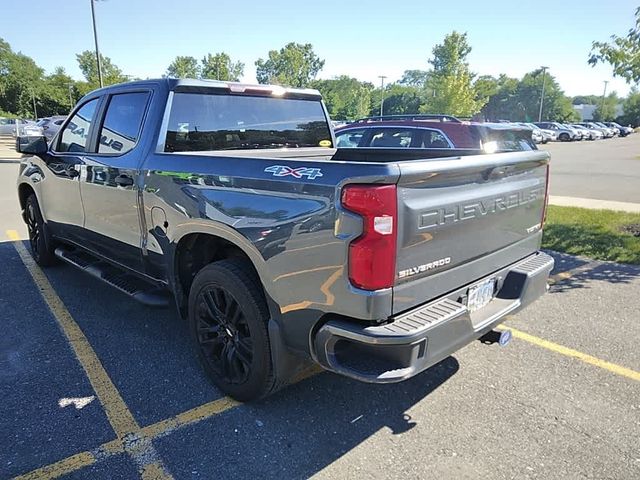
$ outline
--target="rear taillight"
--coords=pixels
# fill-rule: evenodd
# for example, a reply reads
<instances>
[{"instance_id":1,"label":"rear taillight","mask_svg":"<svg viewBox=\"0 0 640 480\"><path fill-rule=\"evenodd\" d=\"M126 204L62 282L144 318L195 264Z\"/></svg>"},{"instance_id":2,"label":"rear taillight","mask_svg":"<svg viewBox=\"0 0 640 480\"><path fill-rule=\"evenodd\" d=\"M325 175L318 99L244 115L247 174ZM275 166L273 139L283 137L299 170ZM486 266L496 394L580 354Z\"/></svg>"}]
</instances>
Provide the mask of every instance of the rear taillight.
<instances>
[{"instance_id":1,"label":"rear taillight","mask_svg":"<svg viewBox=\"0 0 640 480\"><path fill-rule=\"evenodd\" d=\"M349 245L349 279L354 286L366 290L375 290L393 287L395 275L397 228L397 198L395 185L348 185L343 189L341 201L344 208L359 215L363 218L363 233Z\"/></svg>"}]
</instances>

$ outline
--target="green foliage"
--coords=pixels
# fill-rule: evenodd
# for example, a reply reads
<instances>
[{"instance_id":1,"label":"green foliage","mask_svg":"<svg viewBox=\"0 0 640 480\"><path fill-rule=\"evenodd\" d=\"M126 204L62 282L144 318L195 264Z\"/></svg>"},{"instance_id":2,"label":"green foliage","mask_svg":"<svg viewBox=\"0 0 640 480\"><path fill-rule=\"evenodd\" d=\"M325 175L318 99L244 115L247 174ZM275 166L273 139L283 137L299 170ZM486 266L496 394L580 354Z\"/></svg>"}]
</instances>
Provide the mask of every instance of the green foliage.
<instances>
[{"instance_id":1,"label":"green foliage","mask_svg":"<svg viewBox=\"0 0 640 480\"><path fill-rule=\"evenodd\" d=\"M319 90L322 94L325 103L332 119L351 120L363 117L368 115L370 105L371 93L373 86L369 83L365 82L361 82L354 78L344 75L328 80L316 80L311 83L311 86Z\"/></svg>"},{"instance_id":2,"label":"green foliage","mask_svg":"<svg viewBox=\"0 0 640 480\"><path fill-rule=\"evenodd\" d=\"M593 114L594 121L613 121L616 116L616 108L619 102L619 98L615 92L612 92L605 98L603 102L601 97L597 105L597 107Z\"/></svg>"},{"instance_id":3,"label":"green foliage","mask_svg":"<svg viewBox=\"0 0 640 480\"><path fill-rule=\"evenodd\" d=\"M405 70L402 77L398 83L405 86L416 87L424 87L429 77L429 72L424 70L417 70Z\"/></svg>"},{"instance_id":4,"label":"green foliage","mask_svg":"<svg viewBox=\"0 0 640 480\"><path fill-rule=\"evenodd\" d=\"M626 98L623 103L623 116L618 117L616 121L623 125L640 126L640 91L634 87Z\"/></svg>"},{"instance_id":5,"label":"green foliage","mask_svg":"<svg viewBox=\"0 0 640 480\"><path fill-rule=\"evenodd\" d=\"M414 86L410 86L398 84L391 84L385 87L384 110L384 115L419 114L420 107L424 102L424 89ZM370 111L370 115L378 115L380 111L381 90L378 88L372 96L373 102Z\"/></svg>"},{"instance_id":6,"label":"green foliage","mask_svg":"<svg viewBox=\"0 0 640 480\"><path fill-rule=\"evenodd\" d=\"M210 79L215 79L225 81L239 81L244 72L244 63L240 62L233 62L228 54L221 52L214 55L209 53L202 59L200 72L201 78Z\"/></svg>"},{"instance_id":7,"label":"green foliage","mask_svg":"<svg viewBox=\"0 0 640 480\"><path fill-rule=\"evenodd\" d=\"M601 98L601 96L595 95L579 95L581 96L577 96L573 97L572 102L573 105L582 105L580 104L596 105L600 102Z\"/></svg>"},{"instance_id":8,"label":"green foliage","mask_svg":"<svg viewBox=\"0 0 640 480\"><path fill-rule=\"evenodd\" d=\"M623 78L629 83L640 83L640 6L635 11L635 26L628 31L627 35L620 37L616 35L611 36L611 42L593 42L589 58L588 63L594 66L601 62L610 64L613 68L613 74Z\"/></svg>"},{"instance_id":9,"label":"green foliage","mask_svg":"<svg viewBox=\"0 0 640 480\"><path fill-rule=\"evenodd\" d=\"M199 78L200 74L200 67L196 58L189 56L177 56L168 67L166 73L166 77L179 78Z\"/></svg>"},{"instance_id":10,"label":"green foliage","mask_svg":"<svg viewBox=\"0 0 640 480\"><path fill-rule=\"evenodd\" d=\"M625 213L608 210L596 210L571 207L549 206L543 239L543 248L569 253L575 255L582 255L596 259L636 264L640 264L640 238L626 232L626 227L633 226L640 227L640 214Z\"/></svg>"},{"instance_id":11,"label":"green foliage","mask_svg":"<svg viewBox=\"0 0 640 480\"><path fill-rule=\"evenodd\" d=\"M38 97L43 87L44 70L36 65L34 61L29 57L20 53L13 52L9 44L0 38L0 110L13 113L25 117L34 117L33 98Z\"/></svg>"},{"instance_id":12,"label":"green foliage","mask_svg":"<svg viewBox=\"0 0 640 480\"><path fill-rule=\"evenodd\" d=\"M485 119L494 121L503 119L515 121L537 121L539 112L542 83L542 69L527 73L521 80L502 75L497 78L489 76L479 77L474 84L478 98L486 101L481 113ZM573 108L571 100L565 96L553 76L546 72L545 77L545 89L543 111L543 120L551 120L565 122L579 120L579 115Z\"/></svg>"},{"instance_id":13,"label":"green foliage","mask_svg":"<svg viewBox=\"0 0 640 480\"><path fill-rule=\"evenodd\" d=\"M471 50L466 33L461 34L455 31L445 36L443 43L435 46L433 50L433 56L428 62L433 66L425 86L425 102L420 108L420 113L443 113L465 117L474 115L484 106L484 99L478 99L476 92L472 83L473 75L469 70L467 57Z\"/></svg>"},{"instance_id":14,"label":"green foliage","mask_svg":"<svg viewBox=\"0 0 640 480\"><path fill-rule=\"evenodd\" d=\"M76 55L76 58L80 69L87 82L81 88L83 95L92 90L100 87L99 83L97 63L94 51L86 50ZM102 77L104 86L125 82L127 81L127 77L123 73L121 69L111 62L111 58L100 55Z\"/></svg>"},{"instance_id":15,"label":"green foliage","mask_svg":"<svg viewBox=\"0 0 640 480\"><path fill-rule=\"evenodd\" d=\"M490 120L509 119L514 119L521 114L524 107L518 102L517 95L519 80L502 74L497 78L489 76L481 76L474 82L477 98L485 103L481 111L483 117Z\"/></svg>"},{"instance_id":16,"label":"green foliage","mask_svg":"<svg viewBox=\"0 0 640 480\"><path fill-rule=\"evenodd\" d=\"M314 52L311 44L300 44L291 42L278 51L274 50L269 51L267 60L259 59L255 62L256 68L256 76L259 83L264 84L276 84L291 87L307 87L323 67L325 62L318 57Z\"/></svg>"},{"instance_id":17,"label":"green foliage","mask_svg":"<svg viewBox=\"0 0 640 480\"><path fill-rule=\"evenodd\" d=\"M37 101L39 116L61 115L69 113L79 96L76 86L76 82L68 75L62 67L57 67L52 74L46 77L44 83Z\"/></svg>"}]
</instances>

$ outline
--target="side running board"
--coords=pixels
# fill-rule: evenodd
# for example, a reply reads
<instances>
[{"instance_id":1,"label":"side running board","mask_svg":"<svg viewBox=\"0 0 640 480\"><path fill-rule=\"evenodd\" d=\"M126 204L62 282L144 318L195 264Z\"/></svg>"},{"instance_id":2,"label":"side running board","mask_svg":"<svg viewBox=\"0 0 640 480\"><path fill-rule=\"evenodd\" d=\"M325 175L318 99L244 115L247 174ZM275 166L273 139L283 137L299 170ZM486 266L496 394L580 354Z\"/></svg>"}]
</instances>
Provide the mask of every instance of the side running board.
<instances>
[{"instance_id":1,"label":"side running board","mask_svg":"<svg viewBox=\"0 0 640 480\"><path fill-rule=\"evenodd\" d=\"M170 303L170 297L168 292L144 280L137 276L127 272L86 252L65 247L58 247L55 251L55 255L62 260L84 271L101 280L138 301L146 305L154 307L167 307Z\"/></svg>"}]
</instances>

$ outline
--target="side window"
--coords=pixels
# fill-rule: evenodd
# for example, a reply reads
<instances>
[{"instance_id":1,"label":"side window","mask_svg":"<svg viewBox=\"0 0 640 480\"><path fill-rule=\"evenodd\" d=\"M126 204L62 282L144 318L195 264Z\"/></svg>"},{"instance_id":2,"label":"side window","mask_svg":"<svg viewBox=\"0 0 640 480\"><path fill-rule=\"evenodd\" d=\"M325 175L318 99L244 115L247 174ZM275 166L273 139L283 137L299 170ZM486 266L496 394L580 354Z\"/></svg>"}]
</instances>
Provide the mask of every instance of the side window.
<instances>
[{"instance_id":1,"label":"side window","mask_svg":"<svg viewBox=\"0 0 640 480\"><path fill-rule=\"evenodd\" d=\"M338 148L353 148L358 147L366 129L352 129L342 132L336 132L336 144Z\"/></svg>"},{"instance_id":2,"label":"side window","mask_svg":"<svg viewBox=\"0 0 640 480\"><path fill-rule=\"evenodd\" d=\"M443 133L439 131L433 130L427 130L429 131L424 131L424 135L422 141L422 148L446 149L451 147L449 143Z\"/></svg>"},{"instance_id":3,"label":"side window","mask_svg":"<svg viewBox=\"0 0 640 480\"><path fill-rule=\"evenodd\" d=\"M85 152L90 126L93 120L95 112L99 99L93 99L82 106L73 116L63 130L60 139L57 150L59 152Z\"/></svg>"},{"instance_id":4,"label":"side window","mask_svg":"<svg viewBox=\"0 0 640 480\"><path fill-rule=\"evenodd\" d=\"M146 107L149 96L149 92L133 92L113 95L110 100L100 132L98 153L113 154L123 154L133 149L137 141Z\"/></svg>"},{"instance_id":5,"label":"side window","mask_svg":"<svg viewBox=\"0 0 640 480\"><path fill-rule=\"evenodd\" d=\"M419 130L415 129L407 129L385 128L374 132L369 146L373 147L394 148L410 148L412 141L412 136L415 134L419 134Z\"/></svg>"}]
</instances>

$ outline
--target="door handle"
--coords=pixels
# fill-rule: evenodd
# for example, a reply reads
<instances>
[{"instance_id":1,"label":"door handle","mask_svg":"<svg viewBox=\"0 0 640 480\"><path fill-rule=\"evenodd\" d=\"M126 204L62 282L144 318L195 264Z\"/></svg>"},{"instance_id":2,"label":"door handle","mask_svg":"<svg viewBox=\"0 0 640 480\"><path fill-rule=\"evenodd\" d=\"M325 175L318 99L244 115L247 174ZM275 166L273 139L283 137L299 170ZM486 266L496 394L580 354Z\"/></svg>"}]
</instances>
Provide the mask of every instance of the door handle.
<instances>
[{"instance_id":1,"label":"door handle","mask_svg":"<svg viewBox=\"0 0 640 480\"><path fill-rule=\"evenodd\" d=\"M135 183L132 177L124 174L119 174L114 180L115 183L119 186L131 186Z\"/></svg>"}]
</instances>

